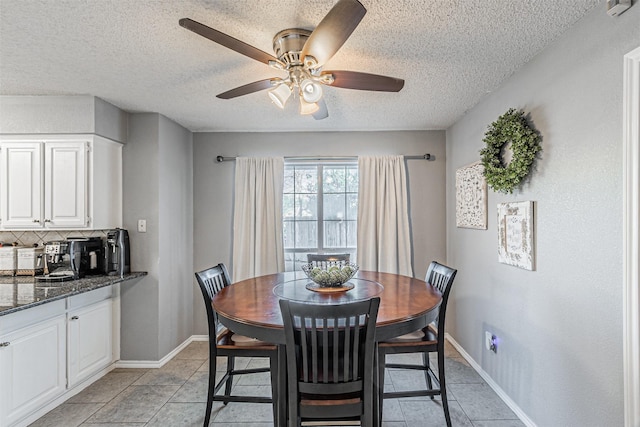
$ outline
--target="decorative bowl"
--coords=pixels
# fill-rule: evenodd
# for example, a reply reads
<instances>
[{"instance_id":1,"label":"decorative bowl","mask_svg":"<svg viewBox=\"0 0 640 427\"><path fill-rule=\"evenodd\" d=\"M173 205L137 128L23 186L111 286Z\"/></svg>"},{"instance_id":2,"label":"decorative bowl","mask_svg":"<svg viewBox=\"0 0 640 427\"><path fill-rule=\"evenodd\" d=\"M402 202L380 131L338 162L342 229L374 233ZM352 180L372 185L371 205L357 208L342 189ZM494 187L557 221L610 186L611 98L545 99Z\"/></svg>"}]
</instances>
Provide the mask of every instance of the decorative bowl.
<instances>
[{"instance_id":1,"label":"decorative bowl","mask_svg":"<svg viewBox=\"0 0 640 427\"><path fill-rule=\"evenodd\" d=\"M357 272L359 268L355 263L349 263L331 264L324 267L318 266L311 263L302 265L302 269L309 279L321 287L339 287L350 280Z\"/></svg>"}]
</instances>

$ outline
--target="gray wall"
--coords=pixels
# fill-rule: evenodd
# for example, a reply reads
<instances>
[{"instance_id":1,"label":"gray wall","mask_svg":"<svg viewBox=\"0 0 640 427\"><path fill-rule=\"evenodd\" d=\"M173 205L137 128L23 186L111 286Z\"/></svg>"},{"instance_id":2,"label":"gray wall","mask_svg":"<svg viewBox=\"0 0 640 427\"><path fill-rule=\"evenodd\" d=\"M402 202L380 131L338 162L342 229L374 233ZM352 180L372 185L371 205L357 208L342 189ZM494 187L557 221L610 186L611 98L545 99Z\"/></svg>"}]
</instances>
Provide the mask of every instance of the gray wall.
<instances>
[{"instance_id":1,"label":"gray wall","mask_svg":"<svg viewBox=\"0 0 640 427\"><path fill-rule=\"evenodd\" d=\"M159 182L159 218L160 240L159 263L161 292L159 304L160 344L160 354L165 355L191 336L193 331L193 226L193 154L192 133L179 125L161 116L160 125Z\"/></svg>"},{"instance_id":2,"label":"gray wall","mask_svg":"<svg viewBox=\"0 0 640 427\"><path fill-rule=\"evenodd\" d=\"M215 163L216 155L233 156L347 156L393 154L418 155L429 153L435 156L435 161L407 160L414 255L414 275L424 277L429 260L444 261L445 255L445 131L408 131L404 132L320 132L296 133L194 133L194 267L196 272L223 261L231 269L234 173L234 162ZM194 293L194 334L207 334L206 316L201 295Z\"/></svg>"},{"instance_id":3,"label":"gray wall","mask_svg":"<svg viewBox=\"0 0 640 427\"><path fill-rule=\"evenodd\" d=\"M538 426L623 426L622 304L622 73L623 55L640 45L640 5L636 5L618 18L608 18L603 7L597 8L553 45L539 55L447 131L447 261L459 270L448 312L448 330L453 337L528 416ZM543 138L543 151L529 182L511 196L489 192L488 207L489 229L481 231L455 227L455 170L477 160L487 126L511 106L526 111ZM496 207L498 203L525 200L535 201L536 270L532 272L497 263ZM493 354L484 348L484 333L487 329L500 337L499 353Z\"/></svg>"},{"instance_id":4,"label":"gray wall","mask_svg":"<svg viewBox=\"0 0 640 427\"><path fill-rule=\"evenodd\" d=\"M0 134L96 134L125 144L127 133L127 113L99 98L87 95L76 96L0 96Z\"/></svg>"},{"instance_id":5,"label":"gray wall","mask_svg":"<svg viewBox=\"0 0 640 427\"><path fill-rule=\"evenodd\" d=\"M138 271L147 271L148 275L133 286L122 286L122 332L121 359L158 361L187 339L192 333L193 226L192 195L193 191L192 170L192 142L191 133L163 116L151 114L134 114L130 115L129 142L123 149L124 213L124 227L130 230L132 269ZM137 233L137 219L147 219L147 233Z\"/></svg>"}]
</instances>

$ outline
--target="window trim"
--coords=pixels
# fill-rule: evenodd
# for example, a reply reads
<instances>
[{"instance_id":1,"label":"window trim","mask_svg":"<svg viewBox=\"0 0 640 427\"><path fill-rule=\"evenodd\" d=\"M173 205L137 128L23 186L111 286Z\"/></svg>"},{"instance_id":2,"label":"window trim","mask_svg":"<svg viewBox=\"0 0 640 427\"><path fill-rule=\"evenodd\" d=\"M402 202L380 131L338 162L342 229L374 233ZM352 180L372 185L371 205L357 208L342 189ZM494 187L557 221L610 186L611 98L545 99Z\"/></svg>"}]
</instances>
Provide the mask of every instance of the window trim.
<instances>
[{"instance_id":1,"label":"window trim","mask_svg":"<svg viewBox=\"0 0 640 427\"><path fill-rule=\"evenodd\" d=\"M357 241L355 246L347 246L336 248L325 248L324 223L324 196L325 194L323 184L324 167L337 166L354 167L358 171L358 163L357 158L350 160L343 158L331 160L316 159L302 160L298 159L294 160L285 160L285 172L288 167L305 166L315 166L317 173L316 210L316 219L308 221L314 221L317 227L316 238L316 247L296 247L290 248L284 247L285 254L290 253L295 254L313 252L322 254L325 253L334 253L345 252L356 253L357 249ZM294 224L294 247L296 242L295 231L295 224L298 220L288 220L283 217L283 223L288 221ZM346 191L346 187L343 193L327 193L330 194L344 194L346 196L350 194L354 194L358 195L358 191ZM294 185L293 193L284 193L296 195L305 193L298 193ZM357 218L353 220L344 219L347 221L354 221L357 227ZM345 238L345 244L349 240Z\"/></svg>"}]
</instances>

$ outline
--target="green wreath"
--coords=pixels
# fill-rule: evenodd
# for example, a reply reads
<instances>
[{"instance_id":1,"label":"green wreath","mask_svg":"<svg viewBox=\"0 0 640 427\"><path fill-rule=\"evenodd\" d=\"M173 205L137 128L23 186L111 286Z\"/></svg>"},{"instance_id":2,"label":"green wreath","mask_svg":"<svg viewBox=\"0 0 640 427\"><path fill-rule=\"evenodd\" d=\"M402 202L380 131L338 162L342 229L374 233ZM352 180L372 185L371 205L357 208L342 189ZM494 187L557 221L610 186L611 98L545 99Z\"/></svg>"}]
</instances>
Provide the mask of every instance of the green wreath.
<instances>
[{"instance_id":1,"label":"green wreath","mask_svg":"<svg viewBox=\"0 0 640 427\"><path fill-rule=\"evenodd\" d=\"M512 193L514 188L518 186L528 174L537 154L541 150L539 134L527 124L524 113L511 108L490 125L483 140L486 144L485 148L480 150L481 162L484 167L484 175L489 186L495 191L505 193ZM512 159L508 165L504 165L502 159L502 151L507 143L511 143L511 149L513 153Z\"/></svg>"}]
</instances>

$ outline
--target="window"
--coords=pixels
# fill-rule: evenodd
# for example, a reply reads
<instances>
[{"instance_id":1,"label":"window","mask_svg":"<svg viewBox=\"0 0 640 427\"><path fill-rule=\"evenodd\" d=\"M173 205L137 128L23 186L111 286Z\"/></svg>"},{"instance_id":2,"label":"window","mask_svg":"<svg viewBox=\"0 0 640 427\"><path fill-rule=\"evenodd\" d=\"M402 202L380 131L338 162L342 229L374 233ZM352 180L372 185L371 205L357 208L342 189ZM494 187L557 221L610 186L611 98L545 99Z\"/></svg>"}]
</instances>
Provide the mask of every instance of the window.
<instances>
[{"instance_id":1,"label":"window","mask_svg":"<svg viewBox=\"0 0 640 427\"><path fill-rule=\"evenodd\" d=\"M325 162L321 163L285 163L283 199L283 225L285 260L285 271L299 270L302 264L307 263L307 253L350 253L354 262L356 255L358 195L358 170L357 163L338 163Z\"/></svg>"}]
</instances>

